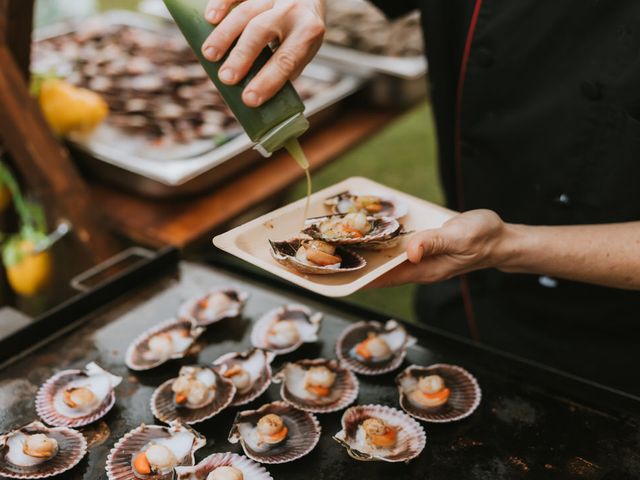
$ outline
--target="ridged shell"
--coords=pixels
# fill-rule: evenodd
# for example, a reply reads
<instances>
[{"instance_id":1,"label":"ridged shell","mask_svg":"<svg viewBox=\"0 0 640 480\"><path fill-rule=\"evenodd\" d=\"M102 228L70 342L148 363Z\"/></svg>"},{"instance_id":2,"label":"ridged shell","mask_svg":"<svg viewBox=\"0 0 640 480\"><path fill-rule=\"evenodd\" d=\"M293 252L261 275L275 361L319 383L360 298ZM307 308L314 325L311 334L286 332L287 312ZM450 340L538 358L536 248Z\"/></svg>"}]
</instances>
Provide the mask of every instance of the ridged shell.
<instances>
[{"instance_id":1,"label":"ridged shell","mask_svg":"<svg viewBox=\"0 0 640 480\"><path fill-rule=\"evenodd\" d=\"M58 475L76 466L86 454L87 448L86 438L79 432L67 427L55 427L49 428L40 422L36 421L0 436L0 476L5 478L20 479L37 479L50 477ZM58 453L52 458L41 464L30 467L22 467L13 465L7 461L6 456L8 447L6 443L10 437L19 432L30 435L43 433L55 439L58 443Z\"/></svg>"},{"instance_id":2,"label":"ridged shell","mask_svg":"<svg viewBox=\"0 0 640 480\"><path fill-rule=\"evenodd\" d=\"M258 409L239 412L236 417L229 435L229 442L234 443L240 442L245 453L248 457L258 462L268 464L277 464L289 462L305 456L314 449L320 438L321 428L317 418L311 413L298 410L281 401L276 401L262 406ZM282 417L289 430L287 438L282 444L276 445L265 452L256 452L249 447L244 440L239 430L239 425L244 424L250 425L254 428L260 418L271 413L276 414Z\"/></svg>"},{"instance_id":3,"label":"ridged shell","mask_svg":"<svg viewBox=\"0 0 640 480\"><path fill-rule=\"evenodd\" d=\"M244 456L233 453L226 452L224 453L214 453L205 458L195 466L191 467L176 467L176 480L206 480L209 473L222 466L230 466L234 467L242 472L244 480L273 480L273 478L263 466L251 460Z\"/></svg>"},{"instance_id":4,"label":"ridged shell","mask_svg":"<svg viewBox=\"0 0 640 480\"><path fill-rule=\"evenodd\" d=\"M150 403L152 414L159 420L166 423L177 421L190 425L204 421L213 417L230 405L236 392L236 388L231 380L224 378L220 373L218 367L213 367L201 366L204 368L210 368L214 373L216 377L216 393L211 403L199 408L194 408L176 407L174 400L174 393L172 390L172 386L176 378L169 379L158 387L153 392Z\"/></svg>"},{"instance_id":5,"label":"ridged shell","mask_svg":"<svg viewBox=\"0 0 640 480\"><path fill-rule=\"evenodd\" d=\"M380 212L373 213L365 212L374 218L389 217L399 219L405 216L408 212L408 205L400 200L396 198L387 197L383 195L376 195L370 192L357 192L345 191L326 199L324 203L331 211L334 214L347 214L358 210L344 210L344 205L353 201L355 197L366 195L373 195L378 197L381 201L383 208Z\"/></svg>"},{"instance_id":6,"label":"ridged shell","mask_svg":"<svg viewBox=\"0 0 640 480\"><path fill-rule=\"evenodd\" d=\"M278 355L289 353L296 350L304 343L309 343L317 341L319 331L322 317L322 313L317 312L313 313L307 306L291 304L280 307L271 310L262 316L254 325L251 334L251 343L255 347L270 351ZM288 320L295 321L298 326L300 337L299 341L287 347L276 347L268 342L268 332L275 323L284 320Z\"/></svg>"},{"instance_id":7,"label":"ridged shell","mask_svg":"<svg viewBox=\"0 0 640 480\"><path fill-rule=\"evenodd\" d=\"M296 253L303 239L292 239L287 241L276 242L270 241L271 249L271 254L274 259L286 267L305 274L319 274L323 275L343 273L356 271L365 267L367 263L363 257L356 253L342 247L336 248L336 254L343 258L339 268L333 268L325 266L314 265L302 262L296 258Z\"/></svg>"},{"instance_id":8,"label":"ridged shell","mask_svg":"<svg viewBox=\"0 0 640 480\"><path fill-rule=\"evenodd\" d=\"M138 371L148 370L162 364L171 359L175 359L184 357L198 337L204 332L204 328L194 326L190 320L182 319L169 319L147 330L137 337L128 347L125 357L125 363L130 369ZM172 331L174 330L179 331L183 335L189 338L188 346L180 351L173 354L167 358L161 359L152 359L144 358L144 354L149 351L148 344L150 338L158 334Z\"/></svg>"},{"instance_id":9,"label":"ridged shell","mask_svg":"<svg viewBox=\"0 0 640 480\"><path fill-rule=\"evenodd\" d=\"M40 388L37 393L35 401L36 410L40 418L49 425L77 428L93 423L107 414L112 408L115 403L116 398L114 388L121 382L122 378L117 376L113 375L113 387L110 392L102 402L90 413L84 416L73 418L65 415L57 410L55 404L55 400L57 392L64 388L72 381L88 377L91 373L97 369L102 370L97 364L91 363L87 365L86 370L73 369L61 371L48 379ZM103 372L110 375L109 373L103 370Z\"/></svg>"},{"instance_id":10,"label":"ridged shell","mask_svg":"<svg viewBox=\"0 0 640 480\"><path fill-rule=\"evenodd\" d=\"M194 435L193 445L190 454L182 461L181 466L191 466L195 464L194 452L206 445L206 439L194 430L177 422L172 422L169 426L147 425L143 424L130 431L117 441L107 457L105 469L109 480L139 480L135 474L131 465L133 456L154 439L169 438L173 433L186 430ZM153 480L173 480L173 473L153 476Z\"/></svg>"},{"instance_id":11,"label":"ridged shell","mask_svg":"<svg viewBox=\"0 0 640 480\"><path fill-rule=\"evenodd\" d=\"M212 363L215 365L220 365L220 373L223 374L230 367L238 363L243 364L247 362L253 362L257 360L261 360L262 364L250 389L246 392L242 393L237 390L230 406L239 406L244 405L254 400L267 390L271 383L272 377L271 363L275 355L275 353L256 348L244 352L232 352L221 356Z\"/></svg>"},{"instance_id":12,"label":"ridged shell","mask_svg":"<svg viewBox=\"0 0 640 480\"><path fill-rule=\"evenodd\" d=\"M355 375L349 370L343 367L338 360L315 359L313 360L302 360L292 363L288 363L274 376L274 383L282 383L280 393L283 400L292 406L300 410L316 413L327 413L342 410L355 401L358 395L359 384ZM291 391L291 382L303 380L294 378L296 374L296 367L300 367L305 370L315 366L325 366L336 374L335 382L331 388L331 393L327 398L311 399L302 398Z\"/></svg>"},{"instance_id":13,"label":"ridged shell","mask_svg":"<svg viewBox=\"0 0 640 480\"><path fill-rule=\"evenodd\" d=\"M400 406L410 415L426 422L445 423L460 420L469 416L477 409L481 400L481 389L475 377L462 367L446 364L435 364L427 367L411 365L397 375L396 380L400 398ZM442 377L446 387L450 389L450 394L446 403L442 406L430 408L415 405L407 396L412 384L420 377L429 375L438 375Z\"/></svg>"},{"instance_id":14,"label":"ridged shell","mask_svg":"<svg viewBox=\"0 0 640 480\"><path fill-rule=\"evenodd\" d=\"M367 461L408 462L419 455L426 445L426 435L421 425L416 421L400 410L382 405L359 405L347 409L342 416L342 429L333 438L339 443L346 448L349 455L356 460ZM392 449L373 449L357 444L356 438L359 425L368 418L379 418L389 425L397 428L397 441Z\"/></svg>"},{"instance_id":15,"label":"ridged shell","mask_svg":"<svg viewBox=\"0 0 640 480\"><path fill-rule=\"evenodd\" d=\"M344 238L328 238L320 232L319 225L327 220L339 217L345 217L344 213L335 215L316 217L305 220L305 227L301 232L315 239L322 240L330 244L346 246L370 250L381 250L391 248L397 244L403 232L403 228L397 219L389 217L376 218L372 217L368 217L369 221L373 223L373 228L369 233L359 238L346 237Z\"/></svg>"},{"instance_id":16,"label":"ridged shell","mask_svg":"<svg viewBox=\"0 0 640 480\"><path fill-rule=\"evenodd\" d=\"M385 324L375 321L364 321L356 323L346 329L339 338L336 345L336 354L346 368L363 375L377 375L386 373L397 369L402 363L406 356L407 348L415 344L416 340L405 331L404 327L394 320L388 320ZM367 362L361 361L353 356L352 352L356 345L366 339L370 331L379 334L387 333L398 330L403 332L406 337L401 347L394 351L392 356L389 359L377 362Z\"/></svg>"},{"instance_id":17,"label":"ridged shell","mask_svg":"<svg viewBox=\"0 0 640 480\"><path fill-rule=\"evenodd\" d=\"M240 315L249 296L249 294L233 288L220 288L211 290L206 294L196 296L186 301L179 309L179 317L191 320L196 326L207 326L227 318L232 318ZM216 293L222 293L228 296L231 303L227 308L210 316L199 307L199 303L206 298Z\"/></svg>"}]
</instances>

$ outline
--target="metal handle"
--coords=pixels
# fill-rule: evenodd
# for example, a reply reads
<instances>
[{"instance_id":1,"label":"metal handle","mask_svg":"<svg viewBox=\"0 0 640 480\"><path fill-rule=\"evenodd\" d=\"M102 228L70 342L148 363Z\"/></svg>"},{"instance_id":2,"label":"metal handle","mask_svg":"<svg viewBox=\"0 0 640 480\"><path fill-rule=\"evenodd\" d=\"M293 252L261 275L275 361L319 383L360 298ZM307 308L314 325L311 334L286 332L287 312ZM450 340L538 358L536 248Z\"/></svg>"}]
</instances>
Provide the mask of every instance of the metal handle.
<instances>
[{"instance_id":1,"label":"metal handle","mask_svg":"<svg viewBox=\"0 0 640 480\"><path fill-rule=\"evenodd\" d=\"M154 257L154 252L141 247L131 247L120 252L98 264L77 275L70 280L71 287L80 292L85 292L90 290L91 286L83 284L84 282L125 261L132 257L139 257L147 259L150 259Z\"/></svg>"}]
</instances>

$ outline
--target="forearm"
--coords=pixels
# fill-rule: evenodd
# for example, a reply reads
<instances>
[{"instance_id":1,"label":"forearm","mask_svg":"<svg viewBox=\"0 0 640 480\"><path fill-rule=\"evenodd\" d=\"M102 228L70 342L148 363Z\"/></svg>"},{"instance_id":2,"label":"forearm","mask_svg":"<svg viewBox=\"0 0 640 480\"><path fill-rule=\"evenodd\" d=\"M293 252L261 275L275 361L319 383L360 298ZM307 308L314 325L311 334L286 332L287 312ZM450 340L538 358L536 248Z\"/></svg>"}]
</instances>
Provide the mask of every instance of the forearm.
<instances>
[{"instance_id":1,"label":"forearm","mask_svg":"<svg viewBox=\"0 0 640 480\"><path fill-rule=\"evenodd\" d=\"M506 224L504 239L501 243L499 269L507 272L540 274L618 288L640 290L640 222L631 222L617 224L573 226L531 226Z\"/></svg>"}]
</instances>

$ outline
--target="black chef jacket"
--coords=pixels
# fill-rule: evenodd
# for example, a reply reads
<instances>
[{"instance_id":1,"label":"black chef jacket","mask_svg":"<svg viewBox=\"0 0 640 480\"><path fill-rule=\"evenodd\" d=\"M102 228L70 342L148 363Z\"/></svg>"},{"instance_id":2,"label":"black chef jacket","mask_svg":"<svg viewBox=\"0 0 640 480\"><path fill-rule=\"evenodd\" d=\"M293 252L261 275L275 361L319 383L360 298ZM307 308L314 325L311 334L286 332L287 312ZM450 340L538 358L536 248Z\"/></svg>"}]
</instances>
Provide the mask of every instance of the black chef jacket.
<instances>
[{"instance_id":1,"label":"black chef jacket","mask_svg":"<svg viewBox=\"0 0 640 480\"><path fill-rule=\"evenodd\" d=\"M634 0L595 2L580 0L537 1L533 0L373 0L386 14L397 16L417 7L421 9L429 67L430 89L438 135L441 178L449 207L462 211L479 208L493 209L506 221L533 225L592 224L640 220L640 1ZM534 275L508 274L486 269L452 281L421 288L416 303L422 321L640 395L640 292L618 290Z\"/></svg>"}]
</instances>

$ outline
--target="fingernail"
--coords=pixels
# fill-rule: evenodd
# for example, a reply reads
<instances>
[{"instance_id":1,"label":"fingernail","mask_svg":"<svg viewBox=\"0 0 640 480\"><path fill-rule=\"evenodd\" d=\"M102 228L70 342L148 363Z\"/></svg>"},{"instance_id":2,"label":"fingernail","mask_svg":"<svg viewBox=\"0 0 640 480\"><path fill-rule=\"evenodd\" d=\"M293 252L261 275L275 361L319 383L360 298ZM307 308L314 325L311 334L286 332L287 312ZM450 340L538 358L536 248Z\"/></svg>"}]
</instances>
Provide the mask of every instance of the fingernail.
<instances>
[{"instance_id":1,"label":"fingernail","mask_svg":"<svg viewBox=\"0 0 640 480\"><path fill-rule=\"evenodd\" d=\"M235 76L232 70L228 68L225 68L220 71L218 75L220 80L226 83L229 83L233 81Z\"/></svg>"},{"instance_id":2,"label":"fingernail","mask_svg":"<svg viewBox=\"0 0 640 480\"><path fill-rule=\"evenodd\" d=\"M245 103L250 106L255 106L259 105L260 101L260 98L256 92L251 90L252 91L246 91L243 96L244 98Z\"/></svg>"},{"instance_id":3,"label":"fingernail","mask_svg":"<svg viewBox=\"0 0 640 480\"><path fill-rule=\"evenodd\" d=\"M218 60L219 54L218 50L215 47L209 46L205 48L204 52L204 56L209 60L213 61Z\"/></svg>"},{"instance_id":4,"label":"fingernail","mask_svg":"<svg viewBox=\"0 0 640 480\"><path fill-rule=\"evenodd\" d=\"M215 9L211 9L206 12L205 18L210 22L215 23L216 23L220 14L220 11Z\"/></svg>"}]
</instances>

